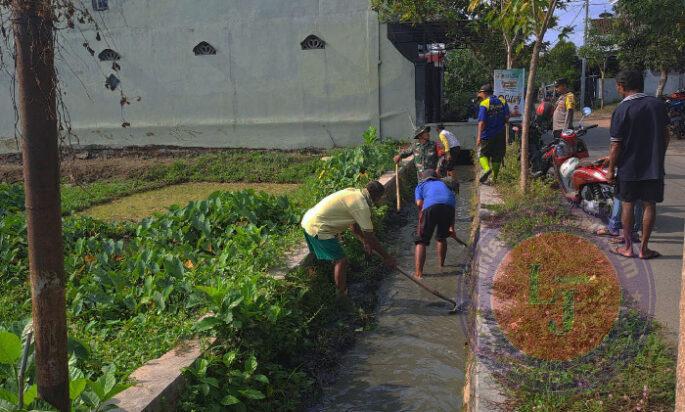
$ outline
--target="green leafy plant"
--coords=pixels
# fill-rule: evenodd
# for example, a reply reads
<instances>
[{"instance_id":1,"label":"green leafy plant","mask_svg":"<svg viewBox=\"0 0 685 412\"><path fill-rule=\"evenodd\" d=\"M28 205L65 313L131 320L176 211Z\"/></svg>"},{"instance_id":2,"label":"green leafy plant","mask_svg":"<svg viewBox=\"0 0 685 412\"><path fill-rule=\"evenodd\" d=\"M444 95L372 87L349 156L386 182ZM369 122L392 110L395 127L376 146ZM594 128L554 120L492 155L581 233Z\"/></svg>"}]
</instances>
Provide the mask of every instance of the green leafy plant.
<instances>
[{"instance_id":1,"label":"green leafy plant","mask_svg":"<svg viewBox=\"0 0 685 412\"><path fill-rule=\"evenodd\" d=\"M25 371L34 370L31 338L32 334L28 333L23 334L23 339L13 333L0 329L0 410L9 412L34 411L38 408L45 411L52 410L51 406L38 399L38 392L37 387L32 378L25 379ZM109 400L128 387L127 385L117 382L114 368L105 368L97 379L87 375L74 366L76 358L72 358L70 365L70 379L69 386L73 412L99 412L114 409L114 405L108 405Z\"/></svg>"},{"instance_id":2,"label":"green leafy plant","mask_svg":"<svg viewBox=\"0 0 685 412\"><path fill-rule=\"evenodd\" d=\"M313 392L316 358L332 356L338 340L350 339L350 327L338 319L351 313L335 304L335 290L326 274L299 272L280 282L266 274L283 259L284 251L302 238L299 223L303 211L331 192L349 186L360 187L392 167L392 156L396 150L394 143L380 141L374 129L368 130L360 147L337 150L329 161L320 163L299 192L290 196L298 201L251 191L212 194L207 198L134 223L111 223L83 217L64 217L65 267L68 277L67 299L70 335L83 343L80 356L72 356L72 393L80 393L74 404L83 410L96 407L120 388L111 382L121 381L136 367L170 349L182 338L197 334L217 336L218 340L196 367L188 371L191 386L183 401L187 409L210 410L242 409L253 410L297 410ZM5 291L0 298L0 326L12 331L31 316L26 251L26 222L20 207L2 198L0 204L7 213L0 221L0 286ZM363 265L354 259L360 277L372 277L373 263ZM1 374L0 386L13 393L11 373ZM364 256L359 246L353 243L348 246L351 256ZM373 216L378 222L388 208L377 208ZM200 323L195 320L210 312ZM44 407L35 402L31 407Z\"/></svg>"}]
</instances>

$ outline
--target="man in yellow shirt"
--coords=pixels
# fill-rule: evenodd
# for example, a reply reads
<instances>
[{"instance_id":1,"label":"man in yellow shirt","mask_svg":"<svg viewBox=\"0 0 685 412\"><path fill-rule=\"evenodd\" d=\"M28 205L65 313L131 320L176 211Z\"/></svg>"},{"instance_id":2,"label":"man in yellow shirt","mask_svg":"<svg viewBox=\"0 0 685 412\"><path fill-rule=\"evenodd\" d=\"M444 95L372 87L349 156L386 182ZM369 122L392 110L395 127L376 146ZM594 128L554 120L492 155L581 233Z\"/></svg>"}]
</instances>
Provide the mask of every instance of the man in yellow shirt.
<instances>
[{"instance_id":1,"label":"man in yellow shirt","mask_svg":"<svg viewBox=\"0 0 685 412\"><path fill-rule=\"evenodd\" d=\"M443 124L437 125L437 130L439 134L439 138L445 153L445 162L446 160L445 168L449 176L451 176L451 188L456 192L458 192L459 184L455 171L454 172L461 149L460 143L456 136L445 128Z\"/></svg>"},{"instance_id":2,"label":"man in yellow shirt","mask_svg":"<svg viewBox=\"0 0 685 412\"><path fill-rule=\"evenodd\" d=\"M375 250L383 257L385 265L393 269L397 266L395 259L386 252L374 234L371 216L371 206L380 200L384 192L384 187L377 181L372 181L363 189L348 188L331 194L305 213L301 223L309 249L319 260L332 261L334 265L334 281L341 295L347 295L346 272L348 261L337 237L347 229L351 229L354 235L363 243L365 251L369 253Z\"/></svg>"},{"instance_id":3,"label":"man in yellow shirt","mask_svg":"<svg viewBox=\"0 0 685 412\"><path fill-rule=\"evenodd\" d=\"M573 128L573 122L575 103L575 97L568 87L568 81L562 78L555 81L555 93L559 96L556 103L553 118L553 133L555 138L560 138L562 130Z\"/></svg>"}]
</instances>

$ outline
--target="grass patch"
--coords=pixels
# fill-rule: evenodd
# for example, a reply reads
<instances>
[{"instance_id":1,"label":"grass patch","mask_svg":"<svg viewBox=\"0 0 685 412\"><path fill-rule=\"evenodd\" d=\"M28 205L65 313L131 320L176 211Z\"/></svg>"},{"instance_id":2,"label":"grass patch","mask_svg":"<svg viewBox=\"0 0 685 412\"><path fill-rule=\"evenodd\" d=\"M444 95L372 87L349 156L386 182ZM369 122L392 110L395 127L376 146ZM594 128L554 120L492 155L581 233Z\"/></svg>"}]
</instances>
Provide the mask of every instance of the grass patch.
<instances>
[{"instance_id":1,"label":"grass patch","mask_svg":"<svg viewBox=\"0 0 685 412\"><path fill-rule=\"evenodd\" d=\"M597 116L607 116L611 115L618 105L620 103L611 103L613 104L608 104L603 107L605 108L594 110L593 114Z\"/></svg>"},{"instance_id":2,"label":"grass patch","mask_svg":"<svg viewBox=\"0 0 685 412\"><path fill-rule=\"evenodd\" d=\"M528 193L523 193L519 190L520 162L518 155L519 151L519 143L515 143L507 148L507 154L504 161L495 187L503 199L503 204L491 206L502 222L501 237L510 245L514 245L535 233L537 228L561 225L570 215L568 207L562 203L558 190L554 189L548 181L537 179L530 181Z\"/></svg>"},{"instance_id":3,"label":"grass patch","mask_svg":"<svg viewBox=\"0 0 685 412\"><path fill-rule=\"evenodd\" d=\"M185 205L190 202L204 199L216 191L238 191L248 189L265 192L274 195L286 195L297 189L300 185L294 184L250 183L217 183L201 182L199 183L188 183L169 186L155 190L135 194L114 200L85 210L81 214L104 220L128 220L137 221L157 213L163 213L170 207L174 205Z\"/></svg>"},{"instance_id":4,"label":"grass patch","mask_svg":"<svg viewBox=\"0 0 685 412\"><path fill-rule=\"evenodd\" d=\"M505 389L509 401L504 410L526 412L605 412L638 411L664 412L673 410L675 398L675 380L676 362L675 349L667 343L655 321L635 310L624 307L613 329L600 347L584 357L566 362L530 361L526 362L503 355L498 360L502 370L499 379Z\"/></svg>"},{"instance_id":5,"label":"grass patch","mask_svg":"<svg viewBox=\"0 0 685 412\"><path fill-rule=\"evenodd\" d=\"M229 151L207 154L187 159L180 159L170 164L162 163L128 177L140 179L146 181L158 181L170 183L197 182L245 182L258 183L262 182L281 183L299 183L315 172L318 161L322 155L306 152L292 152L257 150L231 150Z\"/></svg>"},{"instance_id":6,"label":"grass patch","mask_svg":"<svg viewBox=\"0 0 685 412\"><path fill-rule=\"evenodd\" d=\"M541 241L536 244L520 243L538 233L548 233L573 224L569 210L558 192L547 182L539 180L531 181L528 194L521 194L518 189L519 165L517 144L508 149L503 169L496 187L505 203L491 207L496 213L496 223L501 224L501 236L510 246L521 245L519 260L527 265L508 268L503 278L495 284L495 294L511 306L498 308L483 315L492 322L500 321L506 331L492 338L492 354L487 359L508 400L506 404L499 405L501 410L527 412L567 412L672 411L675 397L675 351L663 335L657 322L635 309L625 296L619 303L618 316L611 310L619 294L609 281L604 286L593 284L607 275L597 272L608 266L575 238L560 236L554 241ZM556 331L568 321L562 310L561 298L566 290L574 291L574 311L576 320L586 317L576 336L570 336L554 345L550 340L545 344L542 334L551 319L555 321ZM604 338L591 352L574 358L562 355L583 347L582 342L574 342L582 333L601 333ZM554 305L531 309L533 295L547 300L554 296L559 297ZM534 289L531 274L531 259L540 265L538 289ZM531 346L530 356L523 354L510 343L518 340ZM574 275L572 282L579 284L566 284L552 277ZM601 326L606 326L608 317L615 320L607 334ZM553 270L545 272L544 265L553 265ZM517 296L522 305L511 304ZM547 353L534 352L544 346ZM528 326L523 318L533 318Z\"/></svg>"},{"instance_id":7,"label":"grass patch","mask_svg":"<svg viewBox=\"0 0 685 412\"><path fill-rule=\"evenodd\" d=\"M308 152L232 150L179 159L173 162L165 161L154 162L147 160L142 165L137 165L129 159L117 161L112 159L106 161L109 170L99 170L100 167L93 160L78 166L69 166L63 174L72 176L76 183L65 180L62 185L62 209L65 214L82 211L94 206L129 195L153 190L168 186L191 182L206 183L264 183L299 184L314 173L322 155Z\"/></svg>"}]
</instances>

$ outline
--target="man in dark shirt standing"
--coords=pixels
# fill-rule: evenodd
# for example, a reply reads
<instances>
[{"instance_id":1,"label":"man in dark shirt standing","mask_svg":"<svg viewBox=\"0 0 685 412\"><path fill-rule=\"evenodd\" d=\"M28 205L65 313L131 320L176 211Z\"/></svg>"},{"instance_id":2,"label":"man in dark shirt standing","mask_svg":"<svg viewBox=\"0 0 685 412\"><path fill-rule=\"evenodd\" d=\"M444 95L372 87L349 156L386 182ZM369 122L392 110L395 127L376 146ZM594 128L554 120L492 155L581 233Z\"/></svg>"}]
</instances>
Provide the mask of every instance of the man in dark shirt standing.
<instances>
[{"instance_id":1,"label":"man in dark shirt standing","mask_svg":"<svg viewBox=\"0 0 685 412\"><path fill-rule=\"evenodd\" d=\"M634 257L631 232L634 216L634 202L642 202L644 210L642 225L643 236L639 254L640 259L649 259L660 257L659 253L648 248L648 242L654 225L656 214L656 203L663 202L665 170L664 166L666 150L669 142L669 133L667 127L669 120L665 104L661 100L644 94L644 78L640 71L622 71L616 78L617 92L625 98L613 112L610 131L611 137L609 164L609 175L613 176L616 169L617 196L622 200L622 222L625 247L616 249L614 253L627 257Z\"/></svg>"}]
</instances>

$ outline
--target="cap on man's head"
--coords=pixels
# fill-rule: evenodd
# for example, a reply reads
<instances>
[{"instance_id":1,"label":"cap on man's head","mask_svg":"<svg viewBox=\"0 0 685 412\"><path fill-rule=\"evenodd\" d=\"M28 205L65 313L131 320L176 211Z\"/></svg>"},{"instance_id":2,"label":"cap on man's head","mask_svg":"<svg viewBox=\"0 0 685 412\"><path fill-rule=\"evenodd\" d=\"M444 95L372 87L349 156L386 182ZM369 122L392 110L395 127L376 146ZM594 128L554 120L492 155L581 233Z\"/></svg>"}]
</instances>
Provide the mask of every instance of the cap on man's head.
<instances>
[{"instance_id":1,"label":"cap on man's head","mask_svg":"<svg viewBox=\"0 0 685 412\"><path fill-rule=\"evenodd\" d=\"M430 126L419 126L421 127L417 127L414 132L414 139L418 139L418 138L422 133L426 132L430 132L431 129Z\"/></svg>"},{"instance_id":2,"label":"cap on man's head","mask_svg":"<svg viewBox=\"0 0 685 412\"><path fill-rule=\"evenodd\" d=\"M479 89L479 93L483 92L484 93L492 94L494 91L493 86L490 84L485 84Z\"/></svg>"},{"instance_id":3,"label":"cap on man's head","mask_svg":"<svg viewBox=\"0 0 685 412\"><path fill-rule=\"evenodd\" d=\"M380 199L383 195L385 191L385 189L383 185L379 182L377 180L373 180L366 185L366 189L369 193L369 195L374 201Z\"/></svg>"},{"instance_id":4,"label":"cap on man's head","mask_svg":"<svg viewBox=\"0 0 685 412\"><path fill-rule=\"evenodd\" d=\"M439 130L443 130L445 129L445 125L444 124L441 124L437 125L436 129Z\"/></svg>"},{"instance_id":5,"label":"cap on man's head","mask_svg":"<svg viewBox=\"0 0 685 412\"><path fill-rule=\"evenodd\" d=\"M560 85L568 86L568 80L565 78L559 78L554 82L554 86L562 86Z\"/></svg>"},{"instance_id":6,"label":"cap on man's head","mask_svg":"<svg viewBox=\"0 0 685 412\"><path fill-rule=\"evenodd\" d=\"M420 175L421 180L438 179L437 172L433 169L425 169Z\"/></svg>"}]
</instances>

